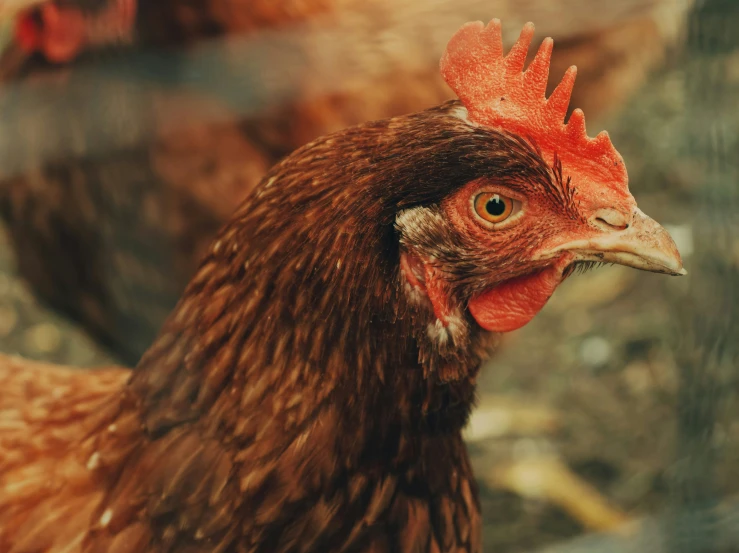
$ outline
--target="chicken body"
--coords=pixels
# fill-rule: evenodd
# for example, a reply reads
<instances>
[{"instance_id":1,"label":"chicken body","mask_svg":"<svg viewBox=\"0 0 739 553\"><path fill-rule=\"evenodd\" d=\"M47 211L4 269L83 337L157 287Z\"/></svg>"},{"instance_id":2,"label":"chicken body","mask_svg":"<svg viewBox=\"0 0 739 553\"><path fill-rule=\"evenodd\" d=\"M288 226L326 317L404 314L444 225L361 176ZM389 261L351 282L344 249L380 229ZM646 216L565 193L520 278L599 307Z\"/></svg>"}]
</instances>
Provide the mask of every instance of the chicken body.
<instances>
[{"instance_id":1,"label":"chicken body","mask_svg":"<svg viewBox=\"0 0 739 553\"><path fill-rule=\"evenodd\" d=\"M0 547L9 553L106 552L114 553L248 551L460 551L480 551L480 521L475 484L459 433L444 434L403 446L419 450L398 452L397 435L391 442L398 465L383 471L387 452L360 429L345 428L336 409L321 409L283 428L266 422L271 435L261 432L256 443L240 447L204 421L185 424L154 438L141 427L140 412L123 390L131 371L123 369L101 369L93 373L0 357L0 381L4 391L0 399ZM246 416L233 422L254 427L256 417ZM240 439L248 441L242 426Z\"/></svg>"},{"instance_id":2,"label":"chicken body","mask_svg":"<svg viewBox=\"0 0 739 553\"><path fill-rule=\"evenodd\" d=\"M1 370L6 388L0 410L12 409L17 430L9 438L15 461L4 465L0 477L0 548L12 552L111 551L480 551L481 524L475 484L460 433L472 406L476 372L495 335L469 326L460 347L441 350L422 336L433 315L409 302L400 278L394 224L398 206L440 201L454 180L460 183L494 169L497 159L480 153L460 172L460 158L477 146L498 152L510 146L499 136L476 132L456 115L456 103L426 113L373 124L328 137L301 150L271 171L218 237L163 330L126 385L124 371L88 373L60 372L53 377L35 379L43 369L4 359ZM31 434L34 412L27 402L38 395L50 401ZM80 397L54 396L55 389L75 388ZM410 145L414 154L398 158L400 150ZM60 427L46 423L56 412ZM415 184L426 170L427 186ZM30 380L39 387L23 392ZM28 486L15 492L19 480Z\"/></svg>"},{"instance_id":3,"label":"chicken body","mask_svg":"<svg viewBox=\"0 0 739 553\"><path fill-rule=\"evenodd\" d=\"M11 139L1 145L0 209L17 252L20 271L41 298L78 320L129 364L135 364L156 335L218 229L273 163L313 138L360 122L417 111L452 97L437 73L436 39L466 20L488 15L490 2L360 2L353 0L292 0L249 2L233 0L165 0L138 3L136 24L129 37L114 36L68 64L68 73L55 73L41 51L19 63L11 50L0 69L8 88L0 100ZM555 11L573 14L571 18L544 17L562 46L552 69L559 74L573 61L590 68L574 102L595 112L617 105L638 82L648 65L657 61L669 39L656 23L666 21L660 1L620 3L593 14L576 0L560 0ZM94 17L122 1L64 2L69 14L77 7ZM520 22L531 16L516 2L500 2L495 13ZM531 13L549 13L551 2L530 3ZM84 72L94 60L101 76ZM187 91L167 85L168 80L189 86ZM158 55L166 56L166 63L156 65Z\"/></svg>"},{"instance_id":4,"label":"chicken body","mask_svg":"<svg viewBox=\"0 0 739 553\"><path fill-rule=\"evenodd\" d=\"M95 373L90 383L68 370L47 378L15 361L0 362L0 381L9 391L0 402L0 413L8 411L8 461L0 469L0 548L14 553L173 552L481 552L481 523L476 489L461 434L472 408L478 371L500 333L517 329L530 321L579 262L604 261L675 275L685 274L678 251L666 231L640 211L628 190L625 164L605 133L589 139L580 110L563 124L576 70L570 69L548 100L544 96L552 40L545 40L526 72L522 71L534 30L527 24L510 53L504 57L500 22L464 25L451 41L441 62L442 74L461 99L415 114L365 124L315 140L272 168L216 237L159 336L127 379L120 369Z\"/></svg>"}]
</instances>

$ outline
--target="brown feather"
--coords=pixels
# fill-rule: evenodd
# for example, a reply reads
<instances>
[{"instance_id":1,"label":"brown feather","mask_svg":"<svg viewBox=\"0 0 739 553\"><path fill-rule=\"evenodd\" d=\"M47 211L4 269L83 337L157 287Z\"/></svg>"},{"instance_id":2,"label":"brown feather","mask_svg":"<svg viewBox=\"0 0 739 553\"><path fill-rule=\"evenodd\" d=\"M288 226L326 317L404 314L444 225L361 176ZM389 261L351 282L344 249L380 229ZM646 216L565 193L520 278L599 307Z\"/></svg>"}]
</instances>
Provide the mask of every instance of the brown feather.
<instances>
[{"instance_id":1,"label":"brown feather","mask_svg":"<svg viewBox=\"0 0 739 553\"><path fill-rule=\"evenodd\" d=\"M3 144L0 214L7 222L23 275L43 299L78 320L131 365L138 360L177 301L213 236L272 163L316 137L356 123L419 110L452 97L437 72L438 37L447 37L462 21L490 17L487 2L363 2L356 0L159 0L140 2L135 43L87 53L66 72L57 73L39 56L21 58L17 48L9 48L0 63L0 77L21 87L0 100L11 140ZM619 2L596 11L579 9L581 0L559 0L572 18L548 18L542 31L555 37L559 46L551 73L559 75L572 63L591 70L582 72L573 102L592 114L620 101L664 50L664 10L659 10L659 27L651 11L666 0ZM496 15L513 22L550 9L548 1L522 4L504 3ZM204 74L218 64L217 79L200 79L188 84L189 94L166 79L183 79L182 67L196 67L189 73ZM256 77L275 67L291 67L270 78L281 83L276 91ZM85 10L100 10L102 0L67 0ZM277 56L271 64L249 65L257 51L259 60ZM150 69L159 55L167 59L161 69ZM165 82L156 88L148 85L161 73ZM86 71L97 61L100 74ZM208 42L214 38L225 39L218 47ZM262 99L253 99L263 86ZM409 34L407 21L415 22Z\"/></svg>"},{"instance_id":2,"label":"brown feather","mask_svg":"<svg viewBox=\"0 0 739 553\"><path fill-rule=\"evenodd\" d=\"M192 551L316 552L321 551L480 551L480 520L477 494L460 431L472 407L477 369L488 352L491 335L465 322L465 341L439 349L424 332L432 314L409 303L398 274L400 239L395 217L405 208L436 205L467 182L485 176L527 187L556 186L554 172L544 170L534 148L520 139L466 123L455 102L419 114L368 124L313 142L275 167L219 234L161 334L132 374L119 368L87 373L2 359L0 385L11 391L0 398L2 461L0 465L0 549L22 553L90 553L103 550ZM436 254L478 255L446 234Z\"/></svg>"}]
</instances>

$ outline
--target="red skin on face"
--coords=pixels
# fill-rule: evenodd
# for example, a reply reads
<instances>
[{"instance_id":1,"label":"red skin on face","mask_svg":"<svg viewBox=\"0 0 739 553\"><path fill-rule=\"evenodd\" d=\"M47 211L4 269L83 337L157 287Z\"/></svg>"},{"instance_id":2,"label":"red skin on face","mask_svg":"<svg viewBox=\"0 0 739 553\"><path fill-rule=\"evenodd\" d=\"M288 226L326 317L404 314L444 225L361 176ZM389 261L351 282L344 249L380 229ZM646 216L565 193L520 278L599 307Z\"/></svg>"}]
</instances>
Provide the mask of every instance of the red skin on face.
<instances>
[{"instance_id":1,"label":"red skin on face","mask_svg":"<svg viewBox=\"0 0 739 553\"><path fill-rule=\"evenodd\" d=\"M549 62L553 46L552 39L545 39L528 67L524 68L534 33L534 26L527 23L513 47L505 55L500 20L493 20L486 26L479 22L465 24L450 41L441 62L441 72L446 82L456 92L466 109L468 119L478 124L524 137L536 143L544 160L554 169L559 161L563 172L578 192L578 209L582 214L594 213L601 208L615 209L623 213L632 213L637 205L628 190L628 179L623 160L605 132L591 139L587 134L583 112L575 109L565 125L565 119L576 72L574 66L568 70L552 94L546 98L546 87L549 75ZM483 292L469 302L469 311L481 327L491 331L506 332L523 326L541 309L561 281L568 260L563 256L545 269L510 280ZM561 242L589 231L587 224L573 225L554 211L546 210L546 202L531 196L525 206L527 219L541 226L546 222L557 225L556 235ZM483 245L490 240L490 232L482 232L469 215L469 190L465 189L448 203L448 217L464 232L478 238ZM543 238L553 233L549 232L539 234Z\"/></svg>"},{"instance_id":2,"label":"red skin on face","mask_svg":"<svg viewBox=\"0 0 739 553\"><path fill-rule=\"evenodd\" d=\"M563 279L563 272L573 259L573 255L564 253L551 261L550 265L538 271L506 281L485 291L470 299L467 308L477 323L486 330L496 332L509 332L525 326L544 306ZM500 241L497 234L506 231L486 228L477 221L473 211L472 198L481 191L494 191L522 202L523 218L509 226L519 231L521 225L524 229L533 225L544 233L543 221L549 221L556 226L558 237L570 236L574 239L580 235L578 225L559 214L556 207L550 206L545 197L530 195L526 198L521 194L481 179L469 183L444 201L442 206L448 219L463 233L471 237L492 252L500 248L518 248L532 257L535 253L529 244L514 245L508 237ZM429 297L437 312L435 299L429 293Z\"/></svg>"},{"instance_id":3,"label":"red skin on face","mask_svg":"<svg viewBox=\"0 0 739 553\"><path fill-rule=\"evenodd\" d=\"M404 254L401 255L401 269L406 279L411 286L425 294L431 303L436 318L446 327L449 322L449 318L452 311L449 305L447 292L444 288L441 279L436 275L437 271L431 264L421 262L418 258Z\"/></svg>"}]
</instances>

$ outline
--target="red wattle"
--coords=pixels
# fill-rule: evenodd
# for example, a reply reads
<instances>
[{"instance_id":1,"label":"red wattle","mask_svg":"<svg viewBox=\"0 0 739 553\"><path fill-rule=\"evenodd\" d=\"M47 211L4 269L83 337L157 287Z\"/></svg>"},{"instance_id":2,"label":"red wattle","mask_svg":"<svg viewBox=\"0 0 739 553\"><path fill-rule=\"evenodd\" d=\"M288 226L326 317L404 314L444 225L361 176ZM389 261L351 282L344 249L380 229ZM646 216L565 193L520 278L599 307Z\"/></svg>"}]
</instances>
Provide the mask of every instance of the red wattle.
<instances>
[{"instance_id":1,"label":"red wattle","mask_svg":"<svg viewBox=\"0 0 739 553\"><path fill-rule=\"evenodd\" d=\"M555 267L551 267L533 274L513 279L484 292L469 301L468 306L470 313L480 326L488 331L501 332L509 332L522 327L530 321L542 309L561 281L561 271Z\"/></svg>"}]
</instances>

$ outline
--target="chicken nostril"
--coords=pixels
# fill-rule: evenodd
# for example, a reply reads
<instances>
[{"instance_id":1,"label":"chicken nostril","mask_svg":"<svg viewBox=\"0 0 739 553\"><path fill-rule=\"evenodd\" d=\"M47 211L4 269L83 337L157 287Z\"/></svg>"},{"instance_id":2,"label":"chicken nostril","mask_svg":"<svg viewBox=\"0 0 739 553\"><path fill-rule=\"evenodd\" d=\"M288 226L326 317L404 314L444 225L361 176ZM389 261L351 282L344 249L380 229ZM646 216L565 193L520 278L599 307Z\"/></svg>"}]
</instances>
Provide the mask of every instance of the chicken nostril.
<instances>
[{"instance_id":1,"label":"chicken nostril","mask_svg":"<svg viewBox=\"0 0 739 553\"><path fill-rule=\"evenodd\" d=\"M591 219L592 223L599 228L606 231L625 230L629 227L629 220L626 215L613 209L600 209Z\"/></svg>"},{"instance_id":2,"label":"chicken nostril","mask_svg":"<svg viewBox=\"0 0 739 553\"><path fill-rule=\"evenodd\" d=\"M627 229L629 225L627 224L615 225L610 223L602 218L599 217L594 220L600 227L606 230L623 230Z\"/></svg>"}]
</instances>

